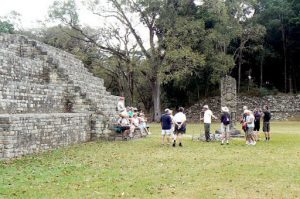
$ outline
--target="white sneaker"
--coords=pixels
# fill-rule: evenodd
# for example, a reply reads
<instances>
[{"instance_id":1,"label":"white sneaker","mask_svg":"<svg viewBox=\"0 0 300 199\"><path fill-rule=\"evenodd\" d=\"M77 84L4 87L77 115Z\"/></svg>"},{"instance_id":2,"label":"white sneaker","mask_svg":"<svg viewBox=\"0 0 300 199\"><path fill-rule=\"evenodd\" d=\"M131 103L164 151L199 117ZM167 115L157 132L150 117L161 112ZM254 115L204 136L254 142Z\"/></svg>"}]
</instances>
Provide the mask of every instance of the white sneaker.
<instances>
[{"instance_id":1,"label":"white sneaker","mask_svg":"<svg viewBox=\"0 0 300 199\"><path fill-rule=\"evenodd\" d=\"M251 145L256 145L256 142L254 141L255 142L251 142Z\"/></svg>"}]
</instances>

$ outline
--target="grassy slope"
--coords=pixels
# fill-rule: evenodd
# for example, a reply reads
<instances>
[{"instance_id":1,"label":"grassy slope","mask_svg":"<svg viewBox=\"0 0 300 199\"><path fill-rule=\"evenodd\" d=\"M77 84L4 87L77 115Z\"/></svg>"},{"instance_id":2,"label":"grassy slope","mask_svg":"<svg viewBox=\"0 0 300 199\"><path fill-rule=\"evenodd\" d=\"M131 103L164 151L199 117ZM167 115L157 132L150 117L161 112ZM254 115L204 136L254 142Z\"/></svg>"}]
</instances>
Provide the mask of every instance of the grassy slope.
<instances>
[{"instance_id":1,"label":"grassy slope","mask_svg":"<svg viewBox=\"0 0 300 199\"><path fill-rule=\"evenodd\" d=\"M146 139L126 142L93 142L45 153L27 157L17 160L0 163L0 198L117 198L121 197L126 198L300 198L300 123L293 122L272 123L273 138L270 143L259 142L256 146L246 146L243 140L239 139L233 140L229 146L222 146L218 143L208 143L192 141L190 137L185 138L183 148L174 148L160 145L159 125L152 125L152 135ZM189 124L188 129L188 136L199 131L201 126ZM213 129L217 128L216 124Z\"/></svg>"}]
</instances>

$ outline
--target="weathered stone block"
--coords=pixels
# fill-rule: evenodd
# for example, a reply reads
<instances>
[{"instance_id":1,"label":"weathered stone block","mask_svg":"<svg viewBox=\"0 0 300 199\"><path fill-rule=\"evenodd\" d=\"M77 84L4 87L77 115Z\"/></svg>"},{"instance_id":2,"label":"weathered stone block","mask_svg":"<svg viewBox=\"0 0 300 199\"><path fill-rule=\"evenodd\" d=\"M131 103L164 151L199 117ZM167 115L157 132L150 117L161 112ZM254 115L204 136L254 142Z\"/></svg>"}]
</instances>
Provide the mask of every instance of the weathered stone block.
<instances>
[{"instance_id":1,"label":"weathered stone block","mask_svg":"<svg viewBox=\"0 0 300 199\"><path fill-rule=\"evenodd\" d=\"M99 115L92 125L104 135L110 131L104 131L108 126L106 121L109 115L115 115L118 97L110 95L105 89L103 85L103 80L93 76L84 66L81 61L77 60L73 55L43 44L37 41L30 40L24 36L0 34L0 158L9 158L34 152L46 150L68 145L87 141L91 139L91 111L107 115ZM63 112L72 112L66 114Z\"/></svg>"}]
</instances>

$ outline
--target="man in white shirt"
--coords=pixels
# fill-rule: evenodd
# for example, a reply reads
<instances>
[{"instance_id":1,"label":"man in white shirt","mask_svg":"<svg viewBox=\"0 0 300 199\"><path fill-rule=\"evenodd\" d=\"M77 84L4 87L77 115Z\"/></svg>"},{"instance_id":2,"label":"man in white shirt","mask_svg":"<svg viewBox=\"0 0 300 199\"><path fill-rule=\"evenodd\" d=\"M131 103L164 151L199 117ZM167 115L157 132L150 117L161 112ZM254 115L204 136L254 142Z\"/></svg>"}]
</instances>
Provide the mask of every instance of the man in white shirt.
<instances>
[{"instance_id":1,"label":"man in white shirt","mask_svg":"<svg viewBox=\"0 0 300 199\"><path fill-rule=\"evenodd\" d=\"M119 113L120 113L126 110L125 105L125 97L120 97L118 102L117 109Z\"/></svg>"},{"instance_id":2,"label":"man in white shirt","mask_svg":"<svg viewBox=\"0 0 300 199\"><path fill-rule=\"evenodd\" d=\"M176 145L176 142L177 136L179 141L179 146L182 147L182 134L185 134L186 130L186 115L183 113L184 109L185 108L181 107L178 109L178 113L175 114L173 119L175 124L175 130L174 134L173 147L177 146Z\"/></svg>"},{"instance_id":3,"label":"man in white shirt","mask_svg":"<svg viewBox=\"0 0 300 199\"><path fill-rule=\"evenodd\" d=\"M245 110L244 112L246 115L246 119L245 123L247 124L246 137L246 144L249 145L256 145L256 141L255 141L253 129L254 129L254 120L255 118L253 114L250 110Z\"/></svg>"},{"instance_id":4,"label":"man in white shirt","mask_svg":"<svg viewBox=\"0 0 300 199\"><path fill-rule=\"evenodd\" d=\"M213 115L212 111L210 110L209 109L208 105L204 105L203 108L204 112L204 116L202 119L200 115L200 120L203 120L204 121L204 125L205 135L206 142L210 142L211 141L210 134L211 118L217 119L217 117Z\"/></svg>"}]
</instances>

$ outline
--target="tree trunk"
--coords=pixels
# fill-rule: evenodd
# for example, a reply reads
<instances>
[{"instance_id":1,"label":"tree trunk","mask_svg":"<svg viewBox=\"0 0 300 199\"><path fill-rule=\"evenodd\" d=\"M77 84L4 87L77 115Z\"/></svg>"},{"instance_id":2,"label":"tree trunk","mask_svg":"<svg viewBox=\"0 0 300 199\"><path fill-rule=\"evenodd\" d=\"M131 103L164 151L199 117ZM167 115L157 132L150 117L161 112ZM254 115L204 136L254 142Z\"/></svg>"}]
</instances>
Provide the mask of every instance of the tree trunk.
<instances>
[{"instance_id":1,"label":"tree trunk","mask_svg":"<svg viewBox=\"0 0 300 199\"><path fill-rule=\"evenodd\" d=\"M292 76L293 75L289 74L289 93L292 94L293 92L293 85Z\"/></svg>"},{"instance_id":2,"label":"tree trunk","mask_svg":"<svg viewBox=\"0 0 300 199\"><path fill-rule=\"evenodd\" d=\"M151 83L152 91L153 107L154 112L153 119L154 121L159 122L160 120L161 115L160 98L161 91L159 78L157 76L156 79L155 77Z\"/></svg>"},{"instance_id":3,"label":"tree trunk","mask_svg":"<svg viewBox=\"0 0 300 199\"><path fill-rule=\"evenodd\" d=\"M282 41L283 48L284 64L284 88L286 94L288 90L287 79L287 54L286 39L285 28L283 24L281 25Z\"/></svg>"},{"instance_id":4,"label":"tree trunk","mask_svg":"<svg viewBox=\"0 0 300 199\"><path fill-rule=\"evenodd\" d=\"M260 88L264 87L263 86L263 70L264 56L264 51L263 51L261 56L260 65Z\"/></svg>"},{"instance_id":5,"label":"tree trunk","mask_svg":"<svg viewBox=\"0 0 300 199\"><path fill-rule=\"evenodd\" d=\"M297 77L295 71L294 73L294 69L292 74L293 74L294 90L294 93L297 93L298 92L297 83Z\"/></svg>"},{"instance_id":6,"label":"tree trunk","mask_svg":"<svg viewBox=\"0 0 300 199\"><path fill-rule=\"evenodd\" d=\"M133 73L131 70L129 77L130 75L129 82L129 86L130 98L130 102L131 106L130 104L131 107L133 105L134 91L134 80Z\"/></svg>"},{"instance_id":7,"label":"tree trunk","mask_svg":"<svg viewBox=\"0 0 300 199\"><path fill-rule=\"evenodd\" d=\"M238 66L238 84L237 93L241 92L240 91L241 79L241 74L242 60L242 49L239 50Z\"/></svg>"}]
</instances>

